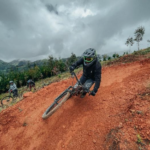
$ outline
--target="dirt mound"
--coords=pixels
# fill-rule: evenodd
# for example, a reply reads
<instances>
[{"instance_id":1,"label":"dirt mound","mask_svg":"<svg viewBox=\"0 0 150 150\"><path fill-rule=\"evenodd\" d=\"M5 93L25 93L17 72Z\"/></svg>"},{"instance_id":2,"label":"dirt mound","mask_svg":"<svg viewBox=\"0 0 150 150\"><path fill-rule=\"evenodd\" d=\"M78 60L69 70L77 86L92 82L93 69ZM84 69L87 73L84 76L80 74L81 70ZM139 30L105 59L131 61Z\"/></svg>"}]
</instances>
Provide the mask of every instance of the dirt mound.
<instances>
[{"instance_id":1,"label":"dirt mound","mask_svg":"<svg viewBox=\"0 0 150 150\"><path fill-rule=\"evenodd\" d=\"M42 150L40 149L49 150L90 150L129 150L150 149L149 143L150 137L150 92L149 88L150 76L150 65L149 60L138 61L128 64L124 64L107 67L102 68L102 79L101 86L95 97L89 96L88 95L83 99L77 97L73 97L64 104L56 113L46 120L42 120L41 116L47 108L59 94L72 84L72 78L60 82L54 83L46 87L24 99L15 105L4 110L0 114L0 150L8 150L12 149L17 150Z\"/></svg>"},{"instance_id":2,"label":"dirt mound","mask_svg":"<svg viewBox=\"0 0 150 150\"><path fill-rule=\"evenodd\" d=\"M23 98L26 98L31 96L32 94L32 92L28 92L23 94Z\"/></svg>"}]
</instances>

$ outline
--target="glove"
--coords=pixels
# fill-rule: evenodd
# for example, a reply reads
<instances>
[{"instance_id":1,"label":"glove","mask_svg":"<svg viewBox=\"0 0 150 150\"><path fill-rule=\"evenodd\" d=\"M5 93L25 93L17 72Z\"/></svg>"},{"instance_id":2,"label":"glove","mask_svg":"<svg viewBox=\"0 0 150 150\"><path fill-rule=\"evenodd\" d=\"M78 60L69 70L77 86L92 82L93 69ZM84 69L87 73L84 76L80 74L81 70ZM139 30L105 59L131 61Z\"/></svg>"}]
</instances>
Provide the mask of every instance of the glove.
<instances>
[{"instance_id":1,"label":"glove","mask_svg":"<svg viewBox=\"0 0 150 150\"><path fill-rule=\"evenodd\" d=\"M70 72L74 71L75 68L72 66L70 66L69 70L70 68Z\"/></svg>"},{"instance_id":2,"label":"glove","mask_svg":"<svg viewBox=\"0 0 150 150\"><path fill-rule=\"evenodd\" d=\"M91 91L90 95L95 96L96 93L93 91Z\"/></svg>"}]
</instances>

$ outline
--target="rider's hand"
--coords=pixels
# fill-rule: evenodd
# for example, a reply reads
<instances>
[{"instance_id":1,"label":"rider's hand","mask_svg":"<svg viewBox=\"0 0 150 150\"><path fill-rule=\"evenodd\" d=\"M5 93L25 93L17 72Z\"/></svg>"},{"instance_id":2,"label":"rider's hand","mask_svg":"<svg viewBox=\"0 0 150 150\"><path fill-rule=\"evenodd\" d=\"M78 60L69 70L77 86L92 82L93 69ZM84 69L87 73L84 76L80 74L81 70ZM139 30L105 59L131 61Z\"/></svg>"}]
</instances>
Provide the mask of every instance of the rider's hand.
<instances>
[{"instance_id":1,"label":"rider's hand","mask_svg":"<svg viewBox=\"0 0 150 150\"><path fill-rule=\"evenodd\" d=\"M95 96L96 93L93 91L91 91L90 95Z\"/></svg>"},{"instance_id":2,"label":"rider's hand","mask_svg":"<svg viewBox=\"0 0 150 150\"><path fill-rule=\"evenodd\" d=\"M74 71L75 68L72 66L70 66L69 70L70 68L70 72Z\"/></svg>"}]
</instances>

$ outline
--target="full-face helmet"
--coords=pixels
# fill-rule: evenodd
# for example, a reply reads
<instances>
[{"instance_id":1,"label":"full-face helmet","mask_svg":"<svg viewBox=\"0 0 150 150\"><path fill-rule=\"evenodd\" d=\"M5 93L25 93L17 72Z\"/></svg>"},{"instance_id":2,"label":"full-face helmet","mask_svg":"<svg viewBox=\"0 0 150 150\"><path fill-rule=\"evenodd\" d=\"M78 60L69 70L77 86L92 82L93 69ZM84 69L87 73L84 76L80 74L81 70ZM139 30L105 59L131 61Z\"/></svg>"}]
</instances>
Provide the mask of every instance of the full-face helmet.
<instances>
[{"instance_id":1,"label":"full-face helmet","mask_svg":"<svg viewBox=\"0 0 150 150\"><path fill-rule=\"evenodd\" d=\"M13 84L13 81L9 81L9 84Z\"/></svg>"},{"instance_id":2,"label":"full-face helmet","mask_svg":"<svg viewBox=\"0 0 150 150\"><path fill-rule=\"evenodd\" d=\"M90 48L86 50L85 51L82 56L84 60L84 65L87 67L91 66L96 60L97 59L96 50L92 48Z\"/></svg>"}]
</instances>

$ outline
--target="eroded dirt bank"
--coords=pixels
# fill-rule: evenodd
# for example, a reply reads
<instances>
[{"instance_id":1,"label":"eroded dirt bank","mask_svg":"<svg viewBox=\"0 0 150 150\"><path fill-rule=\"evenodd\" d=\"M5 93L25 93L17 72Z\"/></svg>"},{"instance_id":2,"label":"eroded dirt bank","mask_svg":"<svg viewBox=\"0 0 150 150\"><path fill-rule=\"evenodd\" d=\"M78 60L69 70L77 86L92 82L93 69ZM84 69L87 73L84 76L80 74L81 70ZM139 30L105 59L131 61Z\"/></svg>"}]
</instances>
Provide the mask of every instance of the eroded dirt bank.
<instances>
[{"instance_id":1,"label":"eroded dirt bank","mask_svg":"<svg viewBox=\"0 0 150 150\"><path fill-rule=\"evenodd\" d=\"M46 109L60 93L72 83L72 79L68 79L60 82L54 83L44 88L21 101L14 106L4 110L0 114L0 150L67 150L103 150L107 149L112 150L135 150L140 148L145 149L150 149L149 142L150 144L150 93L149 89L150 77L150 60L145 60L143 61L136 62L129 64L123 64L116 66L105 67L102 71L102 80L100 89L95 97L89 96L88 95L83 99L77 97L73 97L69 100L52 116L46 120L42 120L41 116ZM140 142L140 137L142 138Z\"/></svg>"}]
</instances>

